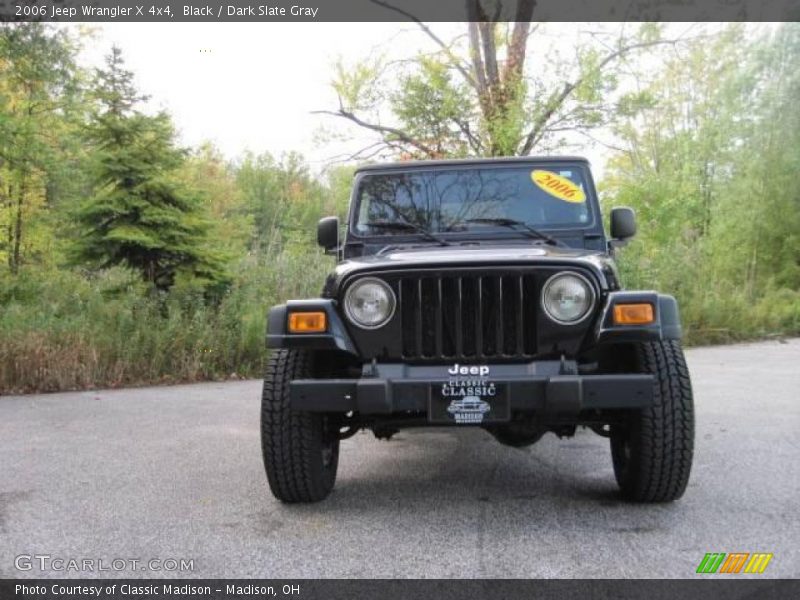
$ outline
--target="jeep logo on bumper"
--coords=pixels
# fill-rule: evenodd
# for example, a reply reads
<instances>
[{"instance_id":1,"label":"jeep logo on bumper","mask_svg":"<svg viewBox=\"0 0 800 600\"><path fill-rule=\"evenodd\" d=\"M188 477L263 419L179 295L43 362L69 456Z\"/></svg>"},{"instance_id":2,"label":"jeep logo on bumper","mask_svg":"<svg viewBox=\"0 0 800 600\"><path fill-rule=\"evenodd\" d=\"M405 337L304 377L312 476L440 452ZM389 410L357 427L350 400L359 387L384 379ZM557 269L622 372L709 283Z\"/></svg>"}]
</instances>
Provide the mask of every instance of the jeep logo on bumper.
<instances>
[{"instance_id":1,"label":"jeep logo on bumper","mask_svg":"<svg viewBox=\"0 0 800 600\"><path fill-rule=\"evenodd\" d=\"M455 376L460 375L478 375L476 376L484 377L488 375L490 371L489 367L485 365L475 366L460 365L456 362L448 371L448 373Z\"/></svg>"}]
</instances>

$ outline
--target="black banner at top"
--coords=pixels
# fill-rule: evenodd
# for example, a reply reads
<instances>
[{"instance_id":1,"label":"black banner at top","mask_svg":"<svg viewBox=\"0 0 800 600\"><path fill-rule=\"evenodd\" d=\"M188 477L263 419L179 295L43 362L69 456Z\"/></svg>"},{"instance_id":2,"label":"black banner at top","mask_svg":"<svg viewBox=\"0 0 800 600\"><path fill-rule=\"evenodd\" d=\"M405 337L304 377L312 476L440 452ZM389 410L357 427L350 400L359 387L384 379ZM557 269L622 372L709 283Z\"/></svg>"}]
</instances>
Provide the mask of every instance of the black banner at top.
<instances>
[{"instance_id":1,"label":"black banner at top","mask_svg":"<svg viewBox=\"0 0 800 600\"><path fill-rule=\"evenodd\" d=\"M432 22L495 21L517 21L522 14L534 21L772 21L800 21L800 0L101 0L0 0L0 21L110 22L378 22L415 20Z\"/></svg>"}]
</instances>

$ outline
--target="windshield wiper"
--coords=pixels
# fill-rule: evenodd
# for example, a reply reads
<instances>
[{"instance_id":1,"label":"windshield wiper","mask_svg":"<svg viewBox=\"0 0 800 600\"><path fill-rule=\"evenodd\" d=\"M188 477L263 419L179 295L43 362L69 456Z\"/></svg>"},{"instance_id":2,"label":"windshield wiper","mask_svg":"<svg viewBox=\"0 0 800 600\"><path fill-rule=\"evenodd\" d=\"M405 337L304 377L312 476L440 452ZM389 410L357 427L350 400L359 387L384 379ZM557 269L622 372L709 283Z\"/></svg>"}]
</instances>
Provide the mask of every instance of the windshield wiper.
<instances>
[{"instance_id":1,"label":"windshield wiper","mask_svg":"<svg viewBox=\"0 0 800 600\"><path fill-rule=\"evenodd\" d=\"M462 222L466 223L470 223L491 225L495 225L512 229L521 233L532 239L539 239L553 245L559 245L562 243L550 236L532 227L525 222L506 218L476 218L472 219L467 219Z\"/></svg>"},{"instance_id":2,"label":"windshield wiper","mask_svg":"<svg viewBox=\"0 0 800 600\"><path fill-rule=\"evenodd\" d=\"M410 231L416 233L429 240L437 243L442 246L448 246L452 244L446 240L419 226L406 221L370 221L363 224L368 227L379 229L405 231Z\"/></svg>"}]
</instances>

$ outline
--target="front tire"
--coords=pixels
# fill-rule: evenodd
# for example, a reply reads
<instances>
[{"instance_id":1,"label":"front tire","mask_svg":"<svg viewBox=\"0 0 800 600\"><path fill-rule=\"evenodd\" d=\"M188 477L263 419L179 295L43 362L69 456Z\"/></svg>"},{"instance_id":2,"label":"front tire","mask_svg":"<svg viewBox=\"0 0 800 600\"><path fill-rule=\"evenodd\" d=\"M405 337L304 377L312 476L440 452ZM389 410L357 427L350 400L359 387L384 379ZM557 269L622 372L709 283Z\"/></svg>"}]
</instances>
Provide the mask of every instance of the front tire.
<instances>
[{"instance_id":1,"label":"front tire","mask_svg":"<svg viewBox=\"0 0 800 600\"><path fill-rule=\"evenodd\" d=\"M311 378L313 374L313 354L307 351L295 350L279 350L272 353L268 362L263 388L261 418L261 436L263 459L270 488L275 497L285 503L306 503L320 501L327 497L333 489L337 473L340 441L337 430L326 415L292 410L289 399L289 384L293 379Z\"/></svg>"},{"instance_id":2,"label":"front tire","mask_svg":"<svg viewBox=\"0 0 800 600\"><path fill-rule=\"evenodd\" d=\"M694 441L694 410L691 383L680 341L670 340L637 344L635 348L636 372L654 375L654 401L652 406L631 413L625 425L612 428L611 447L615 476L625 499L637 502L669 502L680 498L686 489L692 465Z\"/></svg>"}]
</instances>

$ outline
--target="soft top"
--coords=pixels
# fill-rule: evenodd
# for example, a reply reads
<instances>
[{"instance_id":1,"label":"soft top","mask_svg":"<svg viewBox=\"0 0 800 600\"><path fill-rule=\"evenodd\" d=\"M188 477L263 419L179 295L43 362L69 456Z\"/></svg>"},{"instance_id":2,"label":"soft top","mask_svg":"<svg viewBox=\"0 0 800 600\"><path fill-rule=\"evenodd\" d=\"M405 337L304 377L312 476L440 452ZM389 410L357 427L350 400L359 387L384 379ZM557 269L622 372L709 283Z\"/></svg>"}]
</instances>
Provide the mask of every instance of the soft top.
<instances>
[{"instance_id":1,"label":"soft top","mask_svg":"<svg viewBox=\"0 0 800 600\"><path fill-rule=\"evenodd\" d=\"M441 167L461 166L462 167L491 165L498 164L524 164L547 163L571 163L580 162L588 165L588 161L585 157L571 156L527 156L523 157L507 157L430 160L402 161L370 164L361 166L356 169L356 173L362 172L394 170L427 169Z\"/></svg>"}]
</instances>

